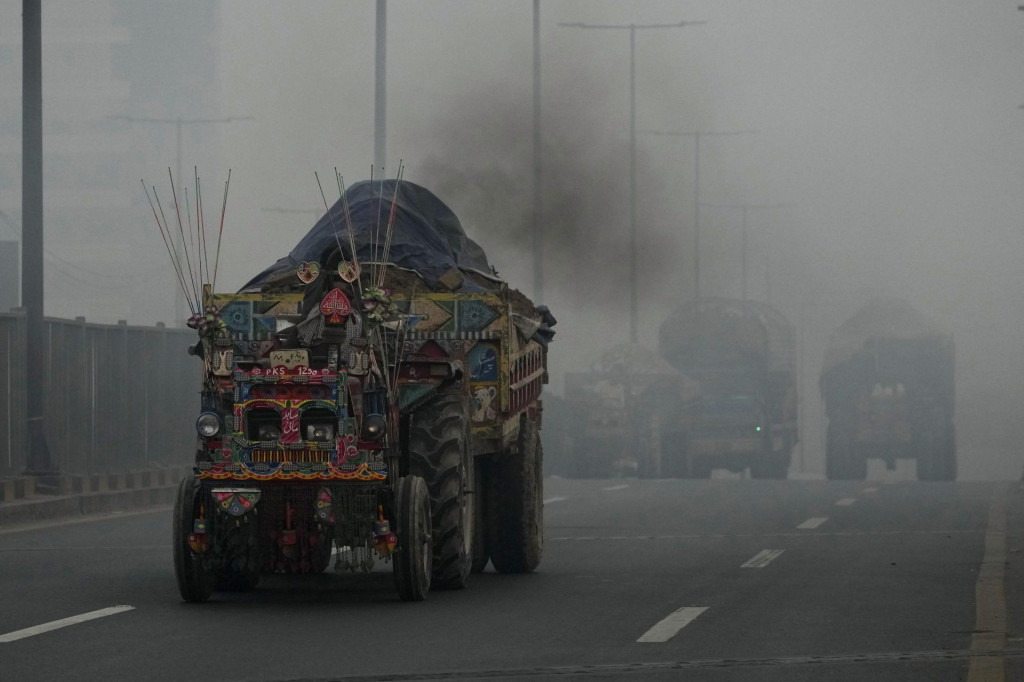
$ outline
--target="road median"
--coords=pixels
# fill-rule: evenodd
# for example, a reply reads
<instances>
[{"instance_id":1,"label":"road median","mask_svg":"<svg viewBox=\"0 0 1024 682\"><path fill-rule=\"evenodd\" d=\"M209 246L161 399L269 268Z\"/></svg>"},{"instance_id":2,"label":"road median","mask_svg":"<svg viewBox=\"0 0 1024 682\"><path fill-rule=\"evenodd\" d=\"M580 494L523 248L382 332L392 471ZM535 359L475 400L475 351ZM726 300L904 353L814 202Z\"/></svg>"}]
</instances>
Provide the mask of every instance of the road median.
<instances>
[{"instance_id":1,"label":"road median","mask_svg":"<svg viewBox=\"0 0 1024 682\"><path fill-rule=\"evenodd\" d=\"M31 476L0 479L0 527L121 511L129 511L147 507L171 504L179 481L188 473L190 467L180 466L116 474L82 475L48 477L45 484Z\"/></svg>"}]
</instances>

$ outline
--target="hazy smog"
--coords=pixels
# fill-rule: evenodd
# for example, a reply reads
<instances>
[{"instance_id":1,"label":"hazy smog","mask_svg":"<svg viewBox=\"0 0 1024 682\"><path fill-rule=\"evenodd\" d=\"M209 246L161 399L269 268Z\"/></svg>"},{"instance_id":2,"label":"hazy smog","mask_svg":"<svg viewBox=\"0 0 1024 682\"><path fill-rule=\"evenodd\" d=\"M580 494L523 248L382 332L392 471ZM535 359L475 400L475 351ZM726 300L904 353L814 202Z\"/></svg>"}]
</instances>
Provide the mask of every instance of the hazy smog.
<instances>
[{"instance_id":1,"label":"hazy smog","mask_svg":"<svg viewBox=\"0 0 1024 682\"><path fill-rule=\"evenodd\" d=\"M542 0L540 6L543 294L533 290L533 70L532 3L525 1L392 0L387 13L386 175L405 163L405 178L432 190L450 205L504 280L550 308L559 321L550 353L551 395L563 394L565 372L585 369L611 346L629 341L630 44L628 30L587 30L559 24L698 24L635 31L635 94L639 344L656 349L658 326L678 304L694 295L695 202L699 202L701 295L741 297L743 205L748 229L747 296L774 305L796 325L802 444L794 450L792 472L823 473L824 411L818 383L827 336L873 295L897 295L954 336L956 347L956 422L960 479L1018 479L1023 463L1016 429L1024 420L1024 219L1024 14L1012 3L941 0L746 0ZM212 218L232 169L217 289L231 292L290 250L324 211L315 171L333 203L335 167L348 184L369 178L374 150L374 3L353 1L152 3L126 0L43 2L43 46L46 316L145 324L175 321L175 278L139 180L169 196L168 166L192 188L197 167ZM0 126L0 241L21 239L21 2L0 0L0 70L4 91ZM90 40L114 46L75 59L64 46ZM694 133L700 133L699 197L694 195L697 168Z\"/></svg>"}]
</instances>

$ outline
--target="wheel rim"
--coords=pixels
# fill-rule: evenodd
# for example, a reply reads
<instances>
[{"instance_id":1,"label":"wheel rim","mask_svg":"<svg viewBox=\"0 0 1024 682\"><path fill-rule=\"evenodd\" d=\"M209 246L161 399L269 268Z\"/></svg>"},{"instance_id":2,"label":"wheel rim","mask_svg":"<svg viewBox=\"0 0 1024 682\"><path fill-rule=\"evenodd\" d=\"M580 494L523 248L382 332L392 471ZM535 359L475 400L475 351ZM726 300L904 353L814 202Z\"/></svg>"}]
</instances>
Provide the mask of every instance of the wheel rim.
<instances>
[{"instance_id":1,"label":"wheel rim","mask_svg":"<svg viewBox=\"0 0 1024 682\"><path fill-rule=\"evenodd\" d=\"M432 564L433 558L432 553L430 519L429 506L426 502L428 497L424 494L420 507L419 519L417 523L420 548L420 571L421 579L425 585L429 583L432 570Z\"/></svg>"},{"instance_id":2,"label":"wheel rim","mask_svg":"<svg viewBox=\"0 0 1024 682\"><path fill-rule=\"evenodd\" d=\"M468 562L472 560L473 544L475 529L475 517L474 508L475 502L474 479L474 462L472 456L465 455L465 463L462 469L462 494L461 507L463 542L463 550Z\"/></svg>"}]
</instances>

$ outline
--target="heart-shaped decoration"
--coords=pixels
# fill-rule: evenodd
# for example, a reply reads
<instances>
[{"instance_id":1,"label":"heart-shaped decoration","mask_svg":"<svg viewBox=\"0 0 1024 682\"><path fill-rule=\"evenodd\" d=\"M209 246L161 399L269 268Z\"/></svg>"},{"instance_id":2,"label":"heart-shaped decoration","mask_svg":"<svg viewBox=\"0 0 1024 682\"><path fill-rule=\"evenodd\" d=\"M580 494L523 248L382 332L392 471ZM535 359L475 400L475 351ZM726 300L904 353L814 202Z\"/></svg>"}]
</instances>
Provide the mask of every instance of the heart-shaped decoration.
<instances>
[{"instance_id":1,"label":"heart-shaped decoration","mask_svg":"<svg viewBox=\"0 0 1024 682\"><path fill-rule=\"evenodd\" d=\"M316 262L306 262L304 261L299 264L297 271L298 278L305 284L309 284L316 280L320 273L320 265Z\"/></svg>"},{"instance_id":2,"label":"heart-shaped decoration","mask_svg":"<svg viewBox=\"0 0 1024 682\"><path fill-rule=\"evenodd\" d=\"M359 264L354 262L341 261L338 266L338 272L341 278L346 282L351 283L358 279L361 271Z\"/></svg>"}]
</instances>

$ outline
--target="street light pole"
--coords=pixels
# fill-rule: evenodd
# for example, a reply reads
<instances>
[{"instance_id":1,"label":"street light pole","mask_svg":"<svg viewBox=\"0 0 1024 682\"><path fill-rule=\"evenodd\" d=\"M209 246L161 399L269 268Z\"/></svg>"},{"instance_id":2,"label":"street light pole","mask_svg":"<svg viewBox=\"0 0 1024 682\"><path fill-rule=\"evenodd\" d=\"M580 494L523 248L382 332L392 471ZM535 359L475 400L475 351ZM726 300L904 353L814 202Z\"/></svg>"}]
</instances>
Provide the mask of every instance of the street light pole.
<instances>
[{"instance_id":1,"label":"street light pole","mask_svg":"<svg viewBox=\"0 0 1024 682\"><path fill-rule=\"evenodd\" d=\"M650 24L646 25L630 24L621 25L576 23L560 23L559 26L571 28L590 29L629 30L630 60L630 180L629 200L630 228L629 278L630 284L630 342L636 344L638 337L638 305L637 260L636 187L636 135L635 112L635 36L637 30L676 28L693 25L703 25L705 21L682 21L671 24Z\"/></svg>"},{"instance_id":2,"label":"street light pole","mask_svg":"<svg viewBox=\"0 0 1024 682\"><path fill-rule=\"evenodd\" d=\"M376 0L376 34L375 57L375 98L374 121L374 164L382 178L385 164L386 138L386 0Z\"/></svg>"},{"instance_id":3,"label":"street light pole","mask_svg":"<svg viewBox=\"0 0 1024 682\"><path fill-rule=\"evenodd\" d=\"M21 300L26 312L25 331L25 356L14 361L23 363L30 377L40 378L46 365L44 351L44 288L43 251L44 247L43 194L43 125L41 14L41 0L23 0L22 159L22 293ZM53 472L56 468L49 451L44 427L45 405L44 387L41 381L29 380L25 392L27 429L29 437L28 472L37 475Z\"/></svg>"},{"instance_id":4,"label":"street light pole","mask_svg":"<svg viewBox=\"0 0 1024 682\"><path fill-rule=\"evenodd\" d=\"M711 136L731 136L751 134L756 134L757 131L749 130L716 132L702 131L683 132L675 131L660 131L646 130L642 133L655 135L685 137L692 137L694 141L693 169L694 187L693 191L694 259L694 279L693 284L694 300L699 300L701 296L700 263L700 209L701 205L700 196L700 169L701 149L700 142L702 137Z\"/></svg>"},{"instance_id":5,"label":"street light pole","mask_svg":"<svg viewBox=\"0 0 1024 682\"><path fill-rule=\"evenodd\" d=\"M739 209L742 213L741 256L741 300L748 300L748 261L747 257L748 249L748 215L750 210L758 210L790 208L795 204L746 204L742 203L728 204L722 204L704 203L706 207L730 209Z\"/></svg>"},{"instance_id":6,"label":"street light pole","mask_svg":"<svg viewBox=\"0 0 1024 682\"><path fill-rule=\"evenodd\" d=\"M541 224L543 200L542 195L542 166L541 151L542 147L541 128L541 100L540 31L540 0L533 0L533 154L532 158L533 168L533 191L532 234L534 281L533 292L537 303L543 303L543 229Z\"/></svg>"},{"instance_id":7,"label":"street light pole","mask_svg":"<svg viewBox=\"0 0 1024 682\"><path fill-rule=\"evenodd\" d=\"M136 123L174 124L175 128L176 140L176 159L175 164L176 182L180 182L182 177L182 146L183 126L188 125L227 123L236 121L253 120L252 116L242 116L218 118L197 118L187 119L182 117L172 118L147 118L122 115L111 115L106 118ZM175 324L180 327L185 327L185 314L184 293L176 286L175 309ZM176 258L181 257L176 245L174 249Z\"/></svg>"}]
</instances>

